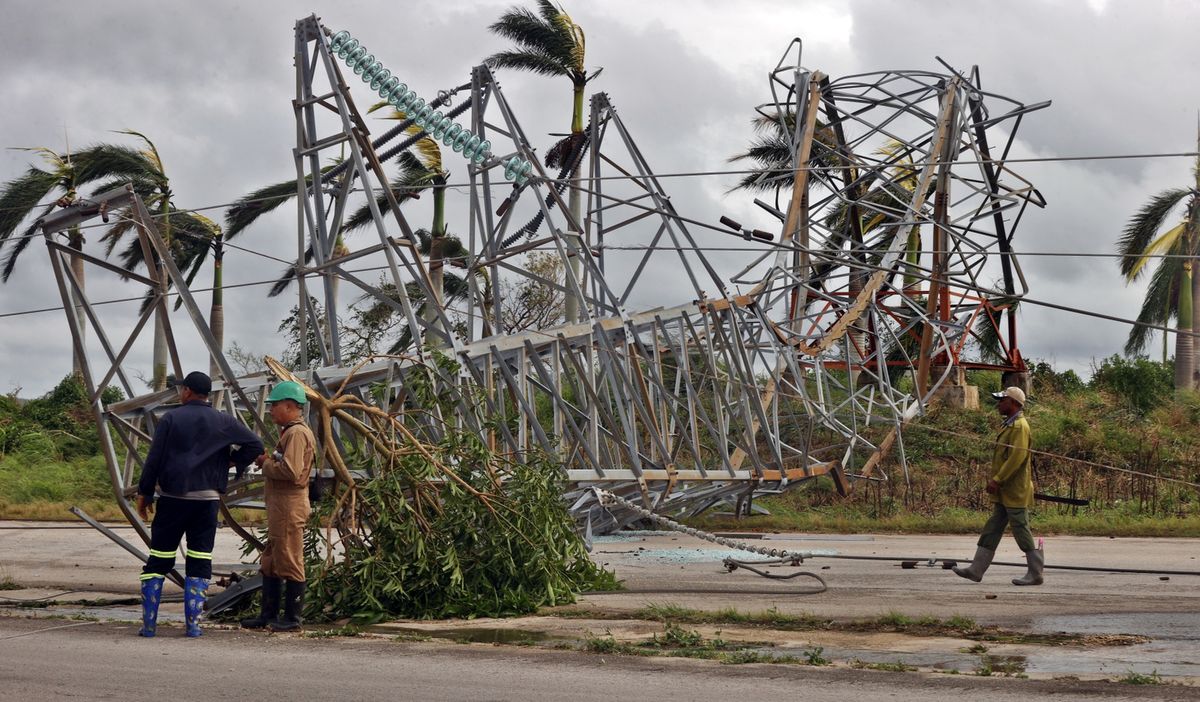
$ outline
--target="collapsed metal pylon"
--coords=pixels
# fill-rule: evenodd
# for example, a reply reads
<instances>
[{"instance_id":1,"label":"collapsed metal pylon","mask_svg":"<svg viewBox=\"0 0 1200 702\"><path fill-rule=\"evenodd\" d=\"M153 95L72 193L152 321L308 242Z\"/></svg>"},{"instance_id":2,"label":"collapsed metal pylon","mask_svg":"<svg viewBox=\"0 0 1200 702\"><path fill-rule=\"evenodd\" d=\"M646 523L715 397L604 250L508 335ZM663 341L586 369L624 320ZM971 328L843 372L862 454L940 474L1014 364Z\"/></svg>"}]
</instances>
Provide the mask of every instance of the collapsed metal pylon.
<instances>
[{"instance_id":1,"label":"collapsed metal pylon","mask_svg":"<svg viewBox=\"0 0 1200 702\"><path fill-rule=\"evenodd\" d=\"M835 80L801 67L798 39L770 75L772 100L757 109L785 134L789 158L762 178L779 182L779 204L759 203L782 223L778 234L735 227L745 251L718 262L705 251L715 236L725 245L736 240L678 212L607 94L592 96L590 126L558 179L546 173L490 69L476 66L469 82L426 105L346 33L334 34L312 16L296 24L297 252L312 249L312 262L297 264L301 334L309 324L321 328L319 359L303 359L298 375L321 393L343 385L365 399L380 382L399 390L411 373L444 373L439 382L473 388L484 401L455 407L456 419L499 449L519 453L539 448L562 458L572 510L596 529L617 527L638 515L596 502L594 485L660 513L686 517L728 502L745 512L752 497L827 475L843 493L858 479L879 479L881 460L893 450L904 465L901 431L958 368L976 366L1022 370L1011 306L1026 291L1010 240L1027 204L1043 205L1037 192L1003 163L1022 117L1045 104L1028 106L981 91L978 73L882 72ZM469 181L466 277L471 293L451 310L421 252L385 172L387 158L419 138L404 131L414 124L466 158ZM80 293L53 233L99 213L97 206L132 206L152 270L142 276L93 258L89 262L144 283L154 292L156 312L167 319L166 280L172 280L199 335L221 368L221 405L260 425L271 376L234 377L135 193L126 188L85 201L42 222L67 310ZM116 376L133 393L119 366L148 319L147 312L118 354L105 339L107 372L84 366L118 500L144 539L147 533L129 507L142 447L171 394L153 393L104 407L98 391ZM351 370L341 358L339 288L346 282L398 314L414 341L411 352L418 361L436 347L460 363L458 376L400 358L381 359ZM496 333L506 304L499 282L526 278L573 298L576 318L554 327L509 334ZM351 70L411 119L373 140L351 94ZM338 256L338 242L351 202L364 197L379 243ZM564 271L563 281L546 280L521 264L531 250L550 251ZM370 256L383 260L390 289L361 280L346 265ZM252 484L237 483L225 505L256 506L260 495ZM991 361L979 357L984 336L998 341ZM129 449L119 465L109 431ZM443 114L436 110L467 89L470 95ZM78 350L83 330L68 313ZM100 331L100 320L85 299L89 322ZM323 319L309 300L322 295ZM991 139L1005 140L997 157Z\"/></svg>"}]
</instances>

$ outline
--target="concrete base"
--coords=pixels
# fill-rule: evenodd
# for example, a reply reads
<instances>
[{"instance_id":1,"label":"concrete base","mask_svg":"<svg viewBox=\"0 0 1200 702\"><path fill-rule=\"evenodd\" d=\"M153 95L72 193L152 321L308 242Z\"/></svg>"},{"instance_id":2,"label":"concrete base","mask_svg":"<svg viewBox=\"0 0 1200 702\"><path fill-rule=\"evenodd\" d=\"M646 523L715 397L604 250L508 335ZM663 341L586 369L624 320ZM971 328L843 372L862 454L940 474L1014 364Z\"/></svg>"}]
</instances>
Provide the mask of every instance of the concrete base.
<instances>
[{"instance_id":1,"label":"concrete base","mask_svg":"<svg viewBox=\"0 0 1200 702\"><path fill-rule=\"evenodd\" d=\"M1028 396L1031 391L1030 377L1028 372L1021 372L1012 371L1002 374L1002 383L1004 387L1015 386L1020 388Z\"/></svg>"},{"instance_id":2,"label":"concrete base","mask_svg":"<svg viewBox=\"0 0 1200 702\"><path fill-rule=\"evenodd\" d=\"M976 410L980 408L979 387L971 385L943 385L938 391L936 395L937 400L947 406L961 409Z\"/></svg>"},{"instance_id":3,"label":"concrete base","mask_svg":"<svg viewBox=\"0 0 1200 702\"><path fill-rule=\"evenodd\" d=\"M935 394L935 399L944 405L955 408L973 410L979 409L980 405L978 387L966 383L965 371L958 366L950 369L950 374L946 381L941 385ZM945 372L945 368L935 368L932 375L936 377Z\"/></svg>"}]
</instances>

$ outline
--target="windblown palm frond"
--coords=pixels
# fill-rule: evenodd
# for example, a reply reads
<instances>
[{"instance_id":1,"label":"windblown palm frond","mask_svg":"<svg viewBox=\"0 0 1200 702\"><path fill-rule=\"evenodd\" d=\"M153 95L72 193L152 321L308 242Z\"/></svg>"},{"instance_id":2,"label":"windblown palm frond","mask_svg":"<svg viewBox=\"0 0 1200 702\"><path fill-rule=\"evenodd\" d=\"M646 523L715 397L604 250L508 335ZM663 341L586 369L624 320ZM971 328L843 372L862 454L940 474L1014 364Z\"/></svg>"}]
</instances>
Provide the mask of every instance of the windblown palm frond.
<instances>
[{"instance_id":1,"label":"windblown palm frond","mask_svg":"<svg viewBox=\"0 0 1200 702\"><path fill-rule=\"evenodd\" d=\"M208 218L193 212L172 209L169 216L172 234L171 249L175 264L185 275L185 281L190 286L203 265L220 234L219 226ZM131 237L119 256L119 261L128 270L134 270L146 263L140 237ZM127 218L106 232L108 250L111 251L119 240L132 229L132 220ZM152 302L153 290L142 302L142 311ZM176 300L176 310L182 304L182 300ZM168 280L168 288L173 284Z\"/></svg>"},{"instance_id":2,"label":"windblown palm frond","mask_svg":"<svg viewBox=\"0 0 1200 702\"><path fill-rule=\"evenodd\" d=\"M241 233L260 217L276 209L297 195L296 179L294 178L260 188L236 200L225 213L225 231L227 239L231 239ZM322 168L322 174L334 168L337 164L333 164ZM312 186L312 176L306 176L305 181L306 186Z\"/></svg>"},{"instance_id":3,"label":"windblown palm frond","mask_svg":"<svg viewBox=\"0 0 1200 702\"><path fill-rule=\"evenodd\" d=\"M272 286L268 292L268 297L275 297L286 291L296 276L296 268L302 265L308 265L314 259L314 252L311 243L305 250L302 264L298 262L284 270L280 276Z\"/></svg>"},{"instance_id":4,"label":"windblown palm frond","mask_svg":"<svg viewBox=\"0 0 1200 702\"><path fill-rule=\"evenodd\" d=\"M18 257L34 239L38 226L37 221L53 212L55 204L51 203L44 208L36 219L12 241L7 253L0 260L0 282L7 282L14 271ZM5 243L0 239L0 245Z\"/></svg>"},{"instance_id":5,"label":"windblown palm frond","mask_svg":"<svg viewBox=\"0 0 1200 702\"><path fill-rule=\"evenodd\" d=\"M796 117L793 111L787 110L782 117L757 114L752 121L756 135L751 141L748 149L727 159L730 164L748 160L753 163L755 171L745 175L728 192L739 190L748 190L752 192L767 192L789 187L795 182L794 153L792 138L796 125ZM825 167L836 165L841 159L836 150L836 137L830 129L818 120L815 127L814 141L808 166ZM819 180L819 171L814 174L813 180Z\"/></svg>"},{"instance_id":6,"label":"windblown palm frond","mask_svg":"<svg viewBox=\"0 0 1200 702\"><path fill-rule=\"evenodd\" d=\"M401 204L407 200L419 198L421 191L445 181L440 173L429 170L410 152L403 152L398 159L402 171L389 184L393 197ZM355 231L368 225L373 221L370 206L364 203L343 222L340 232L344 234ZM382 212L386 212L389 206L387 195L381 192L376 198L376 207Z\"/></svg>"},{"instance_id":7,"label":"windblown palm frond","mask_svg":"<svg viewBox=\"0 0 1200 702\"><path fill-rule=\"evenodd\" d=\"M110 144L100 144L72 154L72 162L75 173L75 183L79 187L102 180L124 177L132 180L143 179L162 184L166 182L166 177L160 169L158 164L149 160L141 150L122 145Z\"/></svg>"},{"instance_id":8,"label":"windblown palm frond","mask_svg":"<svg viewBox=\"0 0 1200 702\"><path fill-rule=\"evenodd\" d=\"M485 60L487 66L529 71L541 75L570 77L576 87L582 87L589 79L585 69L586 51L585 35L581 27L572 20L568 14L548 0L538 0L538 15L523 7L512 7L489 27L492 32L515 43L516 48L495 53Z\"/></svg>"},{"instance_id":9,"label":"windblown palm frond","mask_svg":"<svg viewBox=\"0 0 1200 702\"><path fill-rule=\"evenodd\" d=\"M123 182L161 179L161 170L139 151L122 145L99 144L65 155L44 147L20 149L38 153L49 166L48 170L32 166L21 176L3 185L0 191L0 246L13 237L13 233L30 215L35 209L42 208L41 217L52 211L55 203L44 202L58 191L64 204L77 199L77 189L101 181L108 181L109 186ZM7 281L15 269L18 258L27 247L31 236L36 230L36 220L15 240L4 255L0 279Z\"/></svg>"},{"instance_id":10,"label":"windblown palm frond","mask_svg":"<svg viewBox=\"0 0 1200 702\"><path fill-rule=\"evenodd\" d=\"M0 193L0 242L9 238L17 228L36 207L54 204L43 202L59 183L58 175L32 166L22 175L4 184Z\"/></svg>"},{"instance_id":11,"label":"windblown palm frond","mask_svg":"<svg viewBox=\"0 0 1200 702\"><path fill-rule=\"evenodd\" d=\"M1191 191L1187 189L1168 189L1157 194L1138 211L1125 227L1121 236L1118 240L1118 252L1121 256L1120 264L1121 272L1130 282L1135 281L1141 274L1146 261L1148 250L1167 217ZM1172 232L1179 228L1172 228Z\"/></svg>"},{"instance_id":12,"label":"windblown palm frond","mask_svg":"<svg viewBox=\"0 0 1200 702\"><path fill-rule=\"evenodd\" d=\"M1180 283L1183 279L1185 258L1179 257L1168 257L1163 259L1153 273L1135 324L1131 328L1124 349L1125 355L1134 356L1141 354L1149 343L1154 330L1145 325L1165 326L1177 316ZM1182 250L1182 246L1177 245L1171 252Z\"/></svg>"}]
</instances>

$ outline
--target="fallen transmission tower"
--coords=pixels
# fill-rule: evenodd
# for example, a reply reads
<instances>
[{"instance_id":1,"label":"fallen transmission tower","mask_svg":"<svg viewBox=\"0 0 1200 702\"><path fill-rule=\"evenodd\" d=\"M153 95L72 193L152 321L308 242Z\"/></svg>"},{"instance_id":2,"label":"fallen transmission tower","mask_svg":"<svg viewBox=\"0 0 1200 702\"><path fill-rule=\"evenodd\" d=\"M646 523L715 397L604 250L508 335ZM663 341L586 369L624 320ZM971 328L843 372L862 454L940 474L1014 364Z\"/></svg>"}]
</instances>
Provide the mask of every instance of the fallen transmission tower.
<instances>
[{"instance_id":1,"label":"fallen transmission tower","mask_svg":"<svg viewBox=\"0 0 1200 702\"><path fill-rule=\"evenodd\" d=\"M759 176L778 202L759 204L780 221L778 231L767 232L724 220L733 231L722 234L678 212L607 93L592 95L589 128L573 145L559 178L546 172L490 69L478 65L467 83L426 103L348 33L329 30L315 16L298 21L295 31L297 234L300 339L315 327L320 358L304 358L295 375L320 393L349 392L397 411L410 373L436 373L438 382L472 388L482 402L454 407L455 420L505 452L546 451L562 459L572 511L593 529L611 529L642 517L622 501L665 515L687 517L725 503L746 512L752 498L826 475L843 494L859 479L882 479L883 458L893 454L905 472L901 430L941 391L960 384L962 368L981 367L1021 373L1013 305L1027 292L1011 238L1027 206L1045 204L1036 190L1004 164L1024 115L1049 103L1026 105L982 90L978 72L885 71L834 79L800 65L800 40L793 41L770 76L771 100L756 108L787 149L780 168ZM144 445L174 392L135 396L123 364L152 314L167 329L174 372L183 373L171 329L167 293L173 285L219 376L217 403L262 430L265 398L277 377L267 372L239 379L233 374L145 207L131 188L120 188L80 202L41 221L77 351L86 360L84 320L95 330L105 355L83 365L118 502L143 539L149 535L130 507ZM464 158L469 176L465 276L470 292L452 311L444 300L440 261L427 260L386 175L387 160L422 136L437 140ZM151 302L121 346L113 344L68 261L76 253L56 241L57 232L120 208L134 219L149 268L144 275L86 255L85 262L147 286ZM341 358L339 291L348 285L400 317L415 362L391 356L351 367ZM556 326L511 334L497 333L507 303L500 282L525 280L556 289L567 301L567 321ZM374 140L351 93L371 90L409 118ZM345 256L337 249L352 201L364 198L378 242ZM729 274L705 253L708 241L745 239L741 269ZM549 251L563 271L563 280L550 280L521 265L532 250ZM225 506L260 506L261 488L246 480L230 489ZM349 262L383 261L386 284L364 281L348 269ZM100 391L116 379L132 399L105 406ZM432 348L457 362L457 370L428 361ZM226 510L226 518L250 543L258 543ZM600 505L597 488L620 498ZM127 450L120 462L113 437ZM441 112L462 91L462 102Z\"/></svg>"}]
</instances>

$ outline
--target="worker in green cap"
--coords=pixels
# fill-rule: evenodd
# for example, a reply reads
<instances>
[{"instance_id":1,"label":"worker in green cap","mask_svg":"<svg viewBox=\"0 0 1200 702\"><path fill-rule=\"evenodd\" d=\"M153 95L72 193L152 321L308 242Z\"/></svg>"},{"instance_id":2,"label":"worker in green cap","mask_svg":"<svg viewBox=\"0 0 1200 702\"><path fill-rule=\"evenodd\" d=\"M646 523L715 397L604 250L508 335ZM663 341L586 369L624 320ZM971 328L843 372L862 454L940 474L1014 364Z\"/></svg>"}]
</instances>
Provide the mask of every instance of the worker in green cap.
<instances>
[{"instance_id":1,"label":"worker in green cap","mask_svg":"<svg viewBox=\"0 0 1200 702\"><path fill-rule=\"evenodd\" d=\"M307 398L304 388L296 382L288 381L275 385L268 397L271 419L282 429L273 454L260 456L258 462L265 480L265 497L268 525L267 544L261 555L262 593L262 610L259 616L241 621L242 626L248 628L270 627L274 631L296 631L300 629L306 582L303 547L303 532L310 514L308 487L311 470L314 464L316 444L314 435L304 421L303 416ZM284 613L280 616L281 595Z\"/></svg>"}]
</instances>

